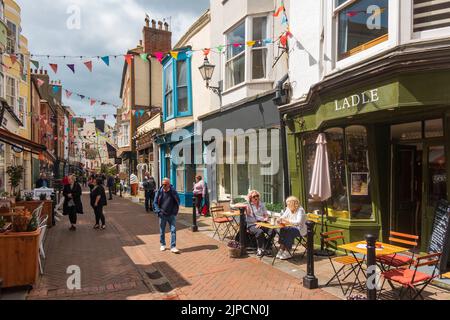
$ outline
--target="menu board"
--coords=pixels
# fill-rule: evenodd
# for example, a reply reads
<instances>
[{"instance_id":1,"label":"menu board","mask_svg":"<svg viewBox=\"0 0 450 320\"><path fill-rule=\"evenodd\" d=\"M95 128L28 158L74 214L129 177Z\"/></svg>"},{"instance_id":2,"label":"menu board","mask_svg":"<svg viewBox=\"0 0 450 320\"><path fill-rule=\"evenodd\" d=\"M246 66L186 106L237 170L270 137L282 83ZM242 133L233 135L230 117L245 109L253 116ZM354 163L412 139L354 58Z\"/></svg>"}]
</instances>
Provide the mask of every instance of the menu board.
<instances>
[{"instance_id":1,"label":"menu board","mask_svg":"<svg viewBox=\"0 0 450 320\"><path fill-rule=\"evenodd\" d=\"M450 223L450 203L445 200L440 200L436 208L433 225L431 236L428 248L428 252L441 252L442 254L439 268L441 272L445 272L449 255L450 247Z\"/></svg>"}]
</instances>

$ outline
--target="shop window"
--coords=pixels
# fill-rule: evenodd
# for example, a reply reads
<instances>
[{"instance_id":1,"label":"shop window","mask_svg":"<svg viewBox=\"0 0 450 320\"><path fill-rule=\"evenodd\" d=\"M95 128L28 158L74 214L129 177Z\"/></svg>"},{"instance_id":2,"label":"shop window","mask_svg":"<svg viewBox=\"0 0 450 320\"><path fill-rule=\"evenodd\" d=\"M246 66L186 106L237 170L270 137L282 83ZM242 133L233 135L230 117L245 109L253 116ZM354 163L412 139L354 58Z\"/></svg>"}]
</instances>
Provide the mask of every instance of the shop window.
<instances>
[{"instance_id":1,"label":"shop window","mask_svg":"<svg viewBox=\"0 0 450 320\"><path fill-rule=\"evenodd\" d=\"M344 130L341 128L332 128L325 131L327 140L327 146L329 166L330 176L330 180L332 195L328 202L328 215L332 217L349 218L347 185L345 171L345 151Z\"/></svg>"},{"instance_id":2,"label":"shop window","mask_svg":"<svg viewBox=\"0 0 450 320\"><path fill-rule=\"evenodd\" d=\"M422 123L420 120L419 122L405 123L391 126L391 139L394 141L415 140L423 138L422 137Z\"/></svg>"},{"instance_id":3,"label":"shop window","mask_svg":"<svg viewBox=\"0 0 450 320\"><path fill-rule=\"evenodd\" d=\"M249 167L248 169L248 164L238 164L237 167L237 187L238 195L241 196L245 196L248 194L249 190L249 177L248 173Z\"/></svg>"},{"instance_id":4,"label":"shop window","mask_svg":"<svg viewBox=\"0 0 450 320\"><path fill-rule=\"evenodd\" d=\"M193 190L193 186L195 183L195 173L196 175L195 165L191 164L192 165L186 165L186 192L192 192Z\"/></svg>"},{"instance_id":5,"label":"shop window","mask_svg":"<svg viewBox=\"0 0 450 320\"><path fill-rule=\"evenodd\" d=\"M184 193L185 191L185 179L184 175L185 171L185 166L183 165L178 165L176 171L176 190L179 192Z\"/></svg>"},{"instance_id":6,"label":"shop window","mask_svg":"<svg viewBox=\"0 0 450 320\"><path fill-rule=\"evenodd\" d=\"M443 124L443 119L435 119L433 120L426 120L425 123L425 138L430 138L441 137L444 135Z\"/></svg>"},{"instance_id":7,"label":"shop window","mask_svg":"<svg viewBox=\"0 0 450 320\"><path fill-rule=\"evenodd\" d=\"M335 5L335 14L338 18L338 58L342 59L358 53L388 40L388 27L389 5L388 0L336 0Z\"/></svg>"},{"instance_id":8,"label":"shop window","mask_svg":"<svg viewBox=\"0 0 450 320\"><path fill-rule=\"evenodd\" d=\"M429 206L436 206L438 201L442 199L447 199L447 172L446 167L445 146L433 146L429 148L428 159L428 166L429 188L429 194L428 196Z\"/></svg>"},{"instance_id":9,"label":"shop window","mask_svg":"<svg viewBox=\"0 0 450 320\"><path fill-rule=\"evenodd\" d=\"M372 205L370 185L370 175L368 155L367 133L365 127L361 126L352 126L345 128L331 128L325 131L327 142L327 146L332 196L327 202L328 217L344 219L368 219L372 218ZM304 134L305 165L307 181L306 185L308 193L310 189L313 169L316 153L316 142L318 133ZM309 195L307 210L311 212L322 209L321 204L313 201Z\"/></svg>"},{"instance_id":10,"label":"shop window","mask_svg":"<svg viewBox=\"0 0 450 320\"><path fill-rule=\"evenodd\" d=\"M349 176L350 204L351 217L354 219L370 219L372 216L372 205L370 187L369 154L368 150L367 135L366 129L361 126L352 126L346 128L347 154L348 172Z\"/></svg>"},{"instance_id":11,"label":"shop window","mask_svg":"<svg viewBox=\"0 0 450 320\"><path fill-rule=\"evenodd\" d=\"M226 88L230 88L239 84L245 81L245 42L246 36L245 23L245 19L236 27L226 35L227 41L226 70ZM238 46L232 44L242 44Z\"/></svg>"},{"instance_id":12,"label":"shop window","mask_svg":"<svg viewBox=\"0 0 450 320\"><path fill-rule=\"evenodd\" d=\"M225 194L229 195L230 193L231 195L231 165L227 164L226 163L223 167L224 172L223 181L222 186L223 184Z\"/></svg>"}]
</instances>

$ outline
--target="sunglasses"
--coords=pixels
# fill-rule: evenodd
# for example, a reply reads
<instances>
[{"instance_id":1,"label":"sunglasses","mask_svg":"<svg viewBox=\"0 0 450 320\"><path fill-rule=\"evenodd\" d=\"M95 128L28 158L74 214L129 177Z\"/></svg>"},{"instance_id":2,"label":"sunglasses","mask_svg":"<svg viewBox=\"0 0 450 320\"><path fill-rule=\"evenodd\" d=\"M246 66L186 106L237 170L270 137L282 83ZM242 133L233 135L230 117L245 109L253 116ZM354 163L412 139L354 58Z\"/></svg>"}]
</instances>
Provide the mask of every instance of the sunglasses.
<instances>
[{"instance_id":1,"label":"sunglasses","mask_svg":"<svg viewBox=\"0 0 450 320\"><path fill-rule=\"evenodd\" d=\"M259 199L259 197L260 196L256 195L251 198L255 199Z\"/></svg>"}]
</instances>

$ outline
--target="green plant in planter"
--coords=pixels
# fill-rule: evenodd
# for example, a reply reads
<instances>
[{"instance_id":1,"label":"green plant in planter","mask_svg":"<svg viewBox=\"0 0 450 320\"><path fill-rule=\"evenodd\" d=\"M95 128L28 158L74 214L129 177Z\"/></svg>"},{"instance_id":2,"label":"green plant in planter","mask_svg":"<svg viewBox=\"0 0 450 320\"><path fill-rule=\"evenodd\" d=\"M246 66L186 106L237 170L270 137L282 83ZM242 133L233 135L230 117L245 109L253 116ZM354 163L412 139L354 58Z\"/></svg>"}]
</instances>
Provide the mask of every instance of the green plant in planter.
<instances>
[{"instance_id":1,"label":"green plant in planter","mask_svg":"<svg viewBox=\"0 0 450 320\"><path fill-rule=\"evenodd\" d=\"M284 210L284 208L283 204L279 203L267 203L266 205L266 209L269 211L276 212L280 212Z\"/></svg>"},{"instance_id":2,"label":"green plant in planter","mask_svg":"<svg viewBox=\"0 0 450 320\"><path fill-rule=\"evenodd\" d=\"M20 195L20 189L18 193L16 191L17 188L20 184L23 178L24 171L24 167L22 166L9 166L6 171L9 177L9 182L11 186L11 191L14 196Z\"/></svg>"}]
</instances>

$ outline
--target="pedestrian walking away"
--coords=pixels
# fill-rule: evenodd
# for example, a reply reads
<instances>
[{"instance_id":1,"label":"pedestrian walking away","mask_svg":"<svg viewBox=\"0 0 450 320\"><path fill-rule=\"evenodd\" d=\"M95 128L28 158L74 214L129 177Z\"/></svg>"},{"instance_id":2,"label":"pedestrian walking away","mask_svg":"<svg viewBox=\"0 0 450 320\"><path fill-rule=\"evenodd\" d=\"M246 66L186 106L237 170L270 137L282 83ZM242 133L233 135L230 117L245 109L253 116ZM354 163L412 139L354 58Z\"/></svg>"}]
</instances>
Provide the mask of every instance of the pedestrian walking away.
<instances>
[{"instance_id":1,"label":"pedestrian walking away","mask_svg":"<svg viewBox=\"0 0 450 320\"><path fill-rule=\"evenodd\" d=\"M109 195L109 200L113 200L113 190L115 182L115 180L113 176L109 176L107 180L107 184Z\"/></svg>"},{"instance_id":2,"label":"pedestrian walking away","mask_svg":"<svg viewBox=\"0 0 450 320\"><path fill-rule=\"evenodd\" d=\"M155 213L159 215L160 229L160 245L161 243L160 251L166 251L165 230L167 223L170 227L171 239L171 252L176 253L180 252L176 247L176 217L179 211L180 198L177 192L171 184L169 179L165 178L162 182L162 186L157 192L155 196L154 203Z\"/></svg>"},{"instance_id":3,"label":"pedestrian walking away","mask_svg":"<svg viewBox=\"0 0 450 320\"><path fill-rule=\"evenodd\" d=\"M103 211L103 207L107 205L106 193L102 182L103 182L101 178L97 178L94 183L94 187L90 195L90 203L94 211L95 217L96 222L93 229L100 229L104 230L106 227L105 217ZM100 221L102 225L100 226Z\"/></svg>"},{"instance_id":4,"label":"pedestrian walking away","mask_svg":"<svg viewBox=\"0 0 450 320\"><path fill-rule=\"evenodd\" d=\"M63 193L64 199L65 197L63 208L63 214L68 215L70 220L71 226L69 230L74 231L76 230L77 214L83 214L83 208L81 200L82 191L81 187L78 182L75 181L75 176L71 175L69 178L69 185L64 186Z\"/></svg>"},{"instance_id":5,"label":"pedestrian walking away","mask_svg":"<svg viewBox=\"0 0 450 320\"><path fill-rule=\"evenodd\" d=\"M156 182L154 178L148 173L146 173L145 176L143 183L143 187L145 192L145 208L147 212L154 211L153 206L153 202L155 195L156 186Z\"/></svg>"}]
</instances>

